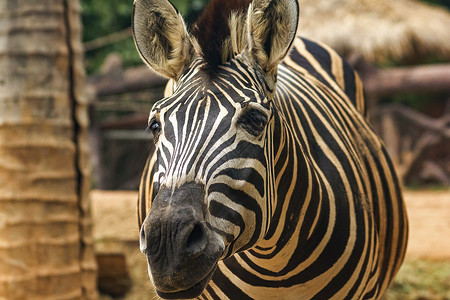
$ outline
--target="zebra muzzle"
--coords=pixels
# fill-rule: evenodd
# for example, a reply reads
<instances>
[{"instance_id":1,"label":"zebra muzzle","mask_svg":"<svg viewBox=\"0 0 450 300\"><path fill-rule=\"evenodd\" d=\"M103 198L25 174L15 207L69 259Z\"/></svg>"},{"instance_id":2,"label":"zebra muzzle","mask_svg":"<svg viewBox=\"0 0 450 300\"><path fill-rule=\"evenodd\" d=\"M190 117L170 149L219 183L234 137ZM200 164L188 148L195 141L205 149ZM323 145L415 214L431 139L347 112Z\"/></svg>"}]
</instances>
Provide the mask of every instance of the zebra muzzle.
<instances>
[{"instance_id":1,"label":"zebra muzzle","mask_svg":"<svg viewBox=\"0 0 450 300\"><path fill-rule=\"evenodd\" d=\"M141 251L146 255L149 268L150 277L160 297L169 299L197 297L205 288L216 268L219 259L223 253L224 249L223 243L205 220L204 202L205 194L203 186L193 183L188 183L174 190L163 187L153 201L152 206L142 226L140 239Z\"/></svg>"}]
</instances>

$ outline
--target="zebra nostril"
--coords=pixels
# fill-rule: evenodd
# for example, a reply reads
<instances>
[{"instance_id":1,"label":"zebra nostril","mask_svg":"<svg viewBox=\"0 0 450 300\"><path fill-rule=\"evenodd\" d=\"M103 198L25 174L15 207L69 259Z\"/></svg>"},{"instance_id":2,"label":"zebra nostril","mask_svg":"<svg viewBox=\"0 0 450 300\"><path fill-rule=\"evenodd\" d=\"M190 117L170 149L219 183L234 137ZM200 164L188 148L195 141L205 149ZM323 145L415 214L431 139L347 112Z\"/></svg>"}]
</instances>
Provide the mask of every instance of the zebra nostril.
<instances>
[{"instance_id":1,"label":"zebra nostril","mask_svg":"<svg viewBox=\"0 0 450 300\"><path fill-rule=\"evenodd\" d=\"M189 234L188 238L186 242L186 245L185 249L187 254L191 256L197 256L201 254L206 247L207 242L207 238L203 225L200 223L196 223Z\"/></svg>"},{"instance_id":2,"label":"zebra nostril","mask_svg":"<svg viewBox=\"0 0 450 300\"><path fill-rule=\"evenodd\" d=\"M144 226L143 225L140 231L140 251L145 254L147 255L147 245L146 236L144 228Z\"/></svg>"}]
</instances>

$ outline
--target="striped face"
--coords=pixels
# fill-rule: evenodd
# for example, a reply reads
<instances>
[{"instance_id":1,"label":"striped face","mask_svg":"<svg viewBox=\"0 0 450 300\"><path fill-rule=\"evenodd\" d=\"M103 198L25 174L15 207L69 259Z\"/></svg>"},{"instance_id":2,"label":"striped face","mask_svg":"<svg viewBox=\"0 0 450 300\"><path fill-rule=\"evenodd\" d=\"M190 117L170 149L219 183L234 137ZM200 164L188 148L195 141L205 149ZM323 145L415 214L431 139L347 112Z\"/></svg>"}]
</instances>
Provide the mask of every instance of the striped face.
<instances>
[{"instance_id":1,"label":"striped face","mask_svg":"<svg viewBox=\"0 0 450 300\"><path fill-rule=\"evenodd\" d=\"M270 224L270 220L274 180L272 161L272 137L275 125L271 100L275 93L278 65L289 52L297 32L299 8L296 0L267 1L261 0L212 1L201 18L193 25L191 34L187 31L182 18L168 0L134 0L133 34L137 48L143 59L152 69L177 83L172 95L156 103L149 116L149 129L153 132L156 149L146 167L141 183L140 211L141 233L141 250L147 257L150 276L161 298L191 298L199 296L216 270L218 261L250 248L263 238Z\"/></svg>"},{"instance_id":2,"label":"striped face","mask_svg":"<svg viewBox=\"0 0 450 300\"><path fill-rule=\"evenodd\" d=\"M264 233L266 225L263 221L267 218L266 189L268 161L267 156L267 135L269 134L272 114L270 107L257 85L255 78L239 58L221 67L214 78L207 81L199 68L195 67L180 79L173 95L157 102L150 113L149 126L154 135L156 148L155 155L156 163L153 183L157 190L163 187L176 193L177 188L190 183L201 185L205 191L201 199L194 200L201 202L205 209L205 220L211 228L221 236L226 249L224 255L228 256L237 251L251 247Z\"/></svg>"},{"instance_id":3,"label":"striped face","mask_svg":"<svg viewBox=\"0 0 450 300\"><path fill-rule=\"evenodd\" d=\"M171 298L178 289L184 291L176 297L191 296L182 288L191 286L206 277L205 285L214 271L219 260L250 248L263 238L269 225L268 179L271 175L271 161L267 145L274 125L270 103L263 94L256 78L244 62L244 58L238 56L219 68L213 78L205 81L206 76L197 63L179 80L171 96L158 101L152 108L149 119L149 129L153 132L156 149L152 157L153 167L145 176L153 179L140 189L151 190L150 210L142 226L141 249L148 257L150 275L161 297ZM183 269L183 277L189 276L196 279L179 285L172 284L175 271L166 276L162 270L168 268ZM168 260L172 262L163 266L159 262ZM193 265L206 266L199 271ZM201 292L203 286L194 292Z\"/></svg>"}]
</instances>

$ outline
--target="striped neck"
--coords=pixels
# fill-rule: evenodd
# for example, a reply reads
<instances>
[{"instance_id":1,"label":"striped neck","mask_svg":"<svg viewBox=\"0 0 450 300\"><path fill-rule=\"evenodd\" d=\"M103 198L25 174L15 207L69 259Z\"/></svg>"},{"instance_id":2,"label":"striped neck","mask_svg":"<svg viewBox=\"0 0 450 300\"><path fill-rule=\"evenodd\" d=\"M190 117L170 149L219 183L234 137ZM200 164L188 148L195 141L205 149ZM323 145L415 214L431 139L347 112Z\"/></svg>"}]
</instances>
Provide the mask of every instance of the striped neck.
<instances>
[{"instance_id":1,"label":"striped neck","mask_svg":"<svg viewBox=\"0 0 450 300\"><path fill-rule=\"evenodd\" d=\"M265 267L266 261L270 260L270 269L274 272L280 272L284 269L294 265L300 265L313 255L320 241L317 237L321 237L329 230L330 208L329 194L331 189L316 172L311 163L304 154L303 145L296 140L294 131L286 121L284 115L278 106L279 96L273 100L274 123L273 130L269 143L274 149L268 149L271 154L272 170L268 170L268 177L267 184L275 187L273 191L268 191L269 196L267 200L270 204L270 215L268 229L264 238L246 254L252 256L252 262L261 261L261 267ZM296 256L296 263L288 259ZM318 241L318 243L311 242L311 240Z\"/></svg>"}]
</instances>

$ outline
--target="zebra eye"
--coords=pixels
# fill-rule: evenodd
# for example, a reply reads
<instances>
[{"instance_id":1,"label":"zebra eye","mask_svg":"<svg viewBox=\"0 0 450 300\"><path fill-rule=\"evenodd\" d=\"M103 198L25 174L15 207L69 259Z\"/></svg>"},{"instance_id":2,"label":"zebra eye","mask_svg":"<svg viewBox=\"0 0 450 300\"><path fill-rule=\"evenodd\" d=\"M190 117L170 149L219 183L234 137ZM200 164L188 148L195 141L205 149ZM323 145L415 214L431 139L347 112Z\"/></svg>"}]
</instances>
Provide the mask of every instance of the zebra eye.
<instances>
[{"instance_id":1,"label":"zebra eye","mask_svg":"<svg viewBox=\"0 0 450 300\"><path fill-rule=\"evenodd\" d=\"M256 109L250 109L244 113L238 120L238 124L249 133L255 136L257 136L261 134L265 127L267 123L268 118L267 117L264 113Z\"/></svg>"},{"instance_id":2,"label":"zebra eye","mask_svg":"<svg viewBox=\"0 0 450 300\"><path fill-rule=\"evenodd\" d=\"M160 128L160 126L159 122L155 121L151 123L149 127L150 127L150 131L151 130L154 132L159 130Z\"/></svg>"},{"instance_id":3,"label":"zebra eye","mask_svg":"<svg viewBox=\"0 0 450 300\"><path fill-rule=\"evenodd\" d=\"M161 129L161 125L159 121L155 119L154 119L152 120L151 120L147 128L147 131L151 131L155 139L156 139Z\"/></svg>"}]
</instances>

